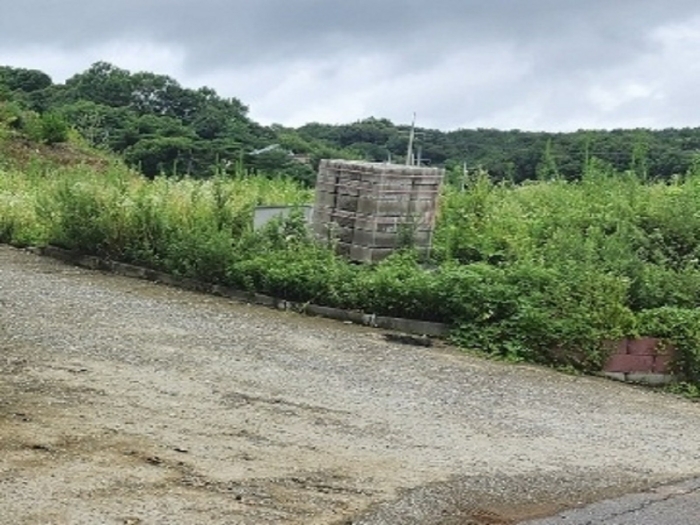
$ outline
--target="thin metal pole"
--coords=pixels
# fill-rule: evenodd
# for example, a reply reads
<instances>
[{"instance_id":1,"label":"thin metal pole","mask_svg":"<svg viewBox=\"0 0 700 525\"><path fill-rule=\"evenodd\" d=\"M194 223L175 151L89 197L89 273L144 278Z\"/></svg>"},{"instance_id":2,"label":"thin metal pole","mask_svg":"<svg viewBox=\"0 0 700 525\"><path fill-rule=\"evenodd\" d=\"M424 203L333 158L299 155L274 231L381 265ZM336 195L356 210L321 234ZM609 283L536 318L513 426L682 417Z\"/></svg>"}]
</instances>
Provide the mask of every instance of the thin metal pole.
<instances>
[{"instance_id":1,"label":"thin metal pole","mask_svg":"<svg viewBox=\"0 0 700 525\"><path fill-rule=\"evenodd\" d=\"M406 160L406 165L409 166L413 165L413 147L415 136L415 131L416 113L414 112L413 116L413 120L410 132Z\"/></svg>"}]
</instances>

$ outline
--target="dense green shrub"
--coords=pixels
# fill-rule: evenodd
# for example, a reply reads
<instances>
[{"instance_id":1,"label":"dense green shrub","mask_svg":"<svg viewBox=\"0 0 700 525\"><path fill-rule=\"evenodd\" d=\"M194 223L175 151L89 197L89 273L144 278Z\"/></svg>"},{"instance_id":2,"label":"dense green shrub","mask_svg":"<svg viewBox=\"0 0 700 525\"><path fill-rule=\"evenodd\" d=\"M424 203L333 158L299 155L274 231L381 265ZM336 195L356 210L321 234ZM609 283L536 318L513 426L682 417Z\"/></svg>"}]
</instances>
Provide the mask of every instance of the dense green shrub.
<instances>
[{"instance_id":1,"label":"dense green shrub","mask_svg":"<svg viewBox=\"0 0 700 525\"><path fill-rule=\"evenodd\" d=\"M55 113L45 113L41 115L40 124L40 140L45 143L50 145L60 143L67 142L69 135L69 125L63 117Z\"/></svg>"},{"instance_id":2,"label":"dense green shrub","mask_svg":"<svg viewBox=\"0 0 700 525\"><path fill-rule=\"evenodd\" d=\"M2 98L0 94L0 130L4 127L12 129L17 129L21 127L22 110L18 103L2 101Z\"/></svg>"},{"instance_id":3,"label":"dense green shrub","mask_svg":"<svg viewBox=\"0 0 700 525\"><path fill-rule=\"evenodd\" d=\"M456 304L473 310L456 317L460 322L455 336L461 344L506 357L569 365L584 369L594 369L600 365L603 358L602 341L622 337L634 327L634 316L625 304L626 282L596 270L572 267L565 269L547 268L530 263L520 263L498 271L481 272L481 278L473 279L461 288L462 294Z\"/></svg>"},{"instance_id":4,"label":"dense green shrub","mask_svg":"<svg viewBox=\"0 0 700 525\"><path fill-rule=\"evenodd\" d=\"M660 338L672 344L676 348L675 367L677 372L690 383L700 385L700 309L696 308L691 309L685 308L661 307L640 312L638 329L640 333L648 336Z\"/></svg>"}]
</instances>

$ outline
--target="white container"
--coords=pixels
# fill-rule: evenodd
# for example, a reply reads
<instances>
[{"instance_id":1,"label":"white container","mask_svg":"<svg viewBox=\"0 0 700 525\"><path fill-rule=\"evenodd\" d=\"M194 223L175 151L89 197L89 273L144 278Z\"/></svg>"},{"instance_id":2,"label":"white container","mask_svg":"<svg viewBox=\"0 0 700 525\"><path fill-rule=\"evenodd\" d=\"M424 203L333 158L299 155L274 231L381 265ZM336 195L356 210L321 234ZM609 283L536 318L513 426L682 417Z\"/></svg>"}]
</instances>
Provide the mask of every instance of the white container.
<instances>
[{"instance_id":1,"label":"white container","mask_svg":"<svg viewBox=\"0 0 700 525\"><path fill-rule=\"evenodd\" d=\"M311 224L313 213L313 206L292 206L284 205L282 206L259 206L255 208L254 215L254 229L257 230L263 227L273 219L279 217L287 217L295 210L300 210L304 215L307 224Z\"/></svg>"}]
</instances>

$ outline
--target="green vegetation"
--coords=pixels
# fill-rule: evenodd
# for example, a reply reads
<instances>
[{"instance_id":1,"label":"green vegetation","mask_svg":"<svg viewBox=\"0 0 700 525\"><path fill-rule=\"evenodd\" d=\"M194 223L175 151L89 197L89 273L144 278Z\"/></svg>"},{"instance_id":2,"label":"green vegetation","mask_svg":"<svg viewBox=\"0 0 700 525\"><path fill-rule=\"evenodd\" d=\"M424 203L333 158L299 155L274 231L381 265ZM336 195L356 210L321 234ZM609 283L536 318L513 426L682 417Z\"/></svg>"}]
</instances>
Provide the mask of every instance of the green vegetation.
<instances>
[{"instance_id":1,"label":"green vegetation","mask_svg":"<svg viewBox=\"0 0 700 525\"><path fill-rule=\"evenodd\" d=\"M9 103L0 112L25 112L26 118L17 117L13 125L41 141L59 144L67 139L66 126L80 134L88 145L120 155L131 166L149 177L163 174L208 177L225 170L238 170L274 176L285 174L307 185L312 185L316 168L321 158L351 158L378 161L405 161L409 127L394 124L386 119L371 118L346 125L308 124L297 129L276 125L264 127L249 119L247 107L236 98L223 98L210 88L193 89L184 87L171 77L147 72L132 73L104 62L99 62L61 84L54 84L49 76L40 71L0 66L0 102ZM465 163L469 171L487 170L493 180L517 182L556 178L568 180L580 180L583 166L594 158L602 170L635 172L640 178L670 179L693 168L700 150L700 128L691 129L586 131L559 133L462 129L448 132L419 128L417 143L422 160L448 169L452 182L461 183ZM42 123L37 120L48 114Z\"/></svg>"},{"instance_id":2,"label":"green vegetation","mask_svg":"<svg viewBox=\"0 0 700 525\"><path fill-rule=\"evenodd\" d=\"M451 323L457 343L495 356L590 370L598 369L606 356L605 342L637 334L668 339L680 350L676 365L688 381L684 391L696 393L700 385L700 171L694 152L695 131L582 133L564 136L513 132L424 132L425 153L456 167L443 195L431 260L422 260L407 247L378 265L356 265L334 255L332 248L311 240L300 215L272 223L261 231L252 231L252 213L257 204L308 204L314 161L327 156L380 158L405 146L399 127L373 119L345 127L310 125L294 130L276 126L266 129L250 121L240 101L220 99L213 91L184 89L170 78L145 73L131 74L103 63L57 86L41 73L0 67L0 156L0 241L22 246L51 244L216 283L252 290L296 301L361 310L370 313ZM493 173L474 168L465 179L457 162L459 136L481 141L492 155L504 142L503 155L517 154L523 144L532 142L527 166L486 156ZM617 165L599 152L628 151L629 157ZM289 151L307 156L311 165L290 160ZM560 155L565 142L573 147L563 163Z\"/></svg>"},{"instance_id":3,"label":"green vegetation","mask_svg":"<svg viewBox=\"0 0 700 525\"><path fill-rule=\"evenodd\" d=\"M85 71L70 78L63 84L54 84L47 75L39 71L0 66L0 118L11 119L13 129L23 132L34 140L52 144L68 141L68 128L72 128L92 147L120 155L129 165L151 178L161 174L208 177L225 170L241 170L273 176L288 175L308 185L314 181L314 167L321 157L344 157L350 154L331 147L317 144L296 152L306 154L302 163L290 151L280 146L276 130L258 125L247 116L247 109L239 100L223 98L210 88L189 89L167 76L144 72L132 73L103 62L98 62Z\"/></svg>"},{"instance_id":4,"label":"green vegetation","mask_svg":"<svg viewBox=\"0 0 700 525\"><path fill-rule=\"evenodd\" d=\"M471 173L484 168L494 180L520 183L524 181L559 178L567 180L579 180L582 174L582 166L595 158L601 169L613 171L632 171L642 178L669 179L674 175L686 173L694 164L700 151L700 128L655 130L642 129L605 131L583 130L571 133L530 132L517 130L505 131L489 129L462 129L448 132L419 128L417 145L423 161L435 166L446 166L453 183L460 183L465 165ZM402 162L406 155L409 132L409 127L396 125L385 119L370 118L356 123L342 125L308 124L288 133L310 144L319 142L331 147L341 147L365 160L384 161L390 158Z\"/></svg>"},{"instance_id":5,"label":"green vegetation","mask_svg":"<svg viewBox=\"0 0 700 525\"><path fill-rule=\"evenodd\" d=\"M644 183L632 174L589 173L579 182L539 182L521 186L492 182L485 175L472 180L463 193L451 187L445 190L433 259L423 262L408 249L374 266L351 264L309 238L300 216L277 222L260 231L252 231L252 210L256 204L309 202L311 193L289 179L220 176L205 180L164 178L144 179L117 165L102 173L88 167L47 170L3 170L0 174L0 241L21 245L52 244L217 283L258 291L296 301L305 301L387 315L453 323L456 340L465 347L508 358L570 366L584 370L595 370L605 357L604 341L639 334L668 338L682 350L677 364L688 379L700 383L700 213L700 173L691 173L670 183Z\"/></svg>"}]
</instances>

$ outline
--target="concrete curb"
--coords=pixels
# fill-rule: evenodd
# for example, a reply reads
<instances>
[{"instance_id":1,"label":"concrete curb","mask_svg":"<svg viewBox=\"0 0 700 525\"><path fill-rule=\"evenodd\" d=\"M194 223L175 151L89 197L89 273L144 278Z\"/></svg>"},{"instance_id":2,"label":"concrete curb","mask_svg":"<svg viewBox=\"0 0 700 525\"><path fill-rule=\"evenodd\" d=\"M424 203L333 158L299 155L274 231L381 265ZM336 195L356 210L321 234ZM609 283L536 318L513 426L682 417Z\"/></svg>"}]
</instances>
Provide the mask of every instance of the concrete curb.
<instances>
[{"instance_id":1,"label":"concrete curb","mask_svg":"<svg viewBox=\"0 0 700 525\"><path fill-rule=\"evenodd\" d=\"M99 257L81 254L54 246L48 246L29 249L34 253L56 259L66 263L93 270L105 271L126 277L151 281L186 290L210 294L245 303L260 305L281 310L288 310L310 315L416 335L420 335L438 338L444 338L450 333L451 327L447 324L407 319L378 316L358 311L353 311L307 303L297 303L256 293L244 291L220 285L211 284L189 278L183 278L162 272L134 265L103 259Z\"/></svg>"},{"instance_id":2,"label":"concrete curb","mask_svg":"<svg viewBox=\"0 0 700 525\"><path fill-rule=\"evenodd\" d=\"M652 386L662 386L671 384L677 381L677 378L672 374L648 373L635 373L613 372L605 372L605 371L598 374L602 377L617 381L622 382Z\"/></svg>"}]
</instances>

